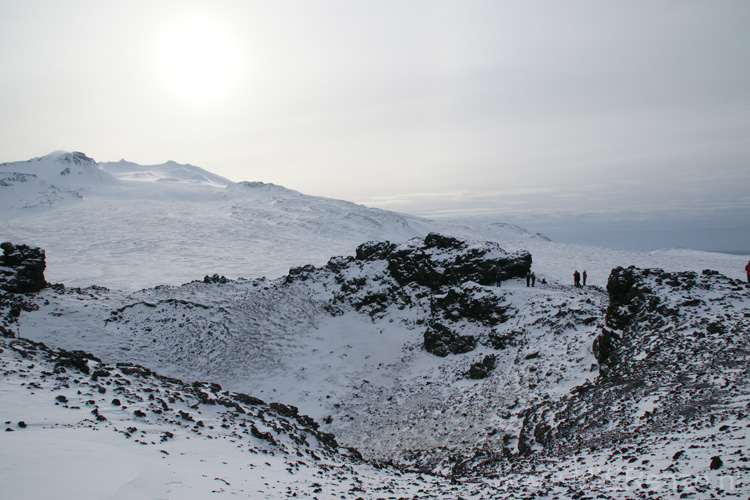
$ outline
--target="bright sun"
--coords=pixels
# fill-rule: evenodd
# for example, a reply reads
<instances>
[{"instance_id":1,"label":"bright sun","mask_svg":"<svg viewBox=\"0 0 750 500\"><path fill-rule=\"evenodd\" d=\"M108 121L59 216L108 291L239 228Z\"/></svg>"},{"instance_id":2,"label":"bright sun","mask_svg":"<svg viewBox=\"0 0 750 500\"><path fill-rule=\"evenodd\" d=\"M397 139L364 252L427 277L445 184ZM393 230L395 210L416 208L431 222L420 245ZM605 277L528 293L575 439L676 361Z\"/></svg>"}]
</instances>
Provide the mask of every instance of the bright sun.
<instances>
[{"instance_id":1,"label":"bright sun","mask_svg":"<svg viewBox=\"0 0 750 500\"><path fill-rule=\"evenodd\" d=\"M237 67L237 58L236 46L227 30L219 24L207 19L192 18L181 20L168 28L165 33L161 57L161 65L169 88L178 93L184 98L198 104L221 97L228 89L236 75Z\"/></svg>"}]
</instances>

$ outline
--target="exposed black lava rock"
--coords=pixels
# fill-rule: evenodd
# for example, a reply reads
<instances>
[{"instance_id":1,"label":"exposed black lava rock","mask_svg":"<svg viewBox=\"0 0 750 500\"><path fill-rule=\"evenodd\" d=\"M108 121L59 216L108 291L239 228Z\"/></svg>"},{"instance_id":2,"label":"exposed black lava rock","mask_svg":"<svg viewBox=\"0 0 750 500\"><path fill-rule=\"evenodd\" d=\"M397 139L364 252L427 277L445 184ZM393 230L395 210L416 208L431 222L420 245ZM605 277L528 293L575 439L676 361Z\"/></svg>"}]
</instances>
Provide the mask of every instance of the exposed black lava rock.
<instances>
[{"instance_id":1,"label":"exposed black lava rock","mask_svg":"<svg viewBox=\"0 0 750 500\"><path fill-rule=\"evenodd\" d=\"M714 272L695 273L691 272L672 273L657 269L630 268L614 268L608 282L610 301L603 330L594 343L594 353L602 365L597 378L574 389L562 399L542 402L526 410L518 442L519 452L527 454L540 449L547 453L568 454L584 448L613 446L625 439L636 440L686 429L701 429L717 420L737 418L731 404L746 397L747 378L750 371L750 340L746 334L750 326L750 317L742 307L747 300L747 291L733 280ZM711 467L720 467L720 458L714 457ZM650 409L643 411L640 402L648 403ZM682 451L674 454L674 461L683 455Z\"/></svg>"},{"instance_id":2,"label":"exposed black lava rock","mask_svg":"<svg viewBox=\"0 0 750 500\"><path fill-rule=\"evenodd\" d=\"M496 359L495 355L486 355L482 361L478 362L472 364L467 374L470 379L478 380L487 378L490 374L495 368L496 363Z\"/></svg>"},{"instance_id":3,"label":"exposed black lava rock","mask_svg":"<svg viewBox=\"0 0 750 500\"><path fill-rule=\"evenodd\" d=\"M211 284L224 284L228 281L226 277L222 275L223 276L221 276L217 274L213 274L212 276L207 275L203 278L204 283Z\"/></svg>"},{"instance_id":4,"label":"exposed black lava rock","mask_svg":"<svg viewBox=\"0 0 750 500\"><path fill-rule=\"evenodd\" d=\"M424 345L427 352L440 357L445 357L451 354L458 354L472 351L476 347L477 339L471 336L461 336L452 331L447 327L437 322L432 322L424 333Z\"/></svg>"},{"instance_id":5,"label":"exposed black lava rock","mask_svg":"<svg viewBox=\"0 0 750 500\"><path fill-rule=\"evenodd\" d=\"M89 353L80 350L68 351L60 350L58 356L56 366L58 369L63 368L74 368L86 374L90 374L90 368L88 364L89 361L93 361L99 363L102 361Z\"/></svg>"},{"instance_id":6,"label":"exposed black lava rock","mask_svg":"<svg viewBox=\"0 0 750 500\"><path fill-rule=\"evenodd\" d=\"M14 293L36 293L47 286L44 274L46 266L44 250L26 245L15 245L9 242L5 242L0 245L4 253L0 258L0 289Z\"/></svg>"},{"instance_id":7,"label":"exposed black lava rock","mask_svg":"<svg viewBox=\"0 0 750 500\"><path fill-rule=\"evenodd\" d=\"M500 350L506 349L507 347L515 345L515 339L516 335L523 336L523 332L518 332L500 333L493 331L489 333L487 339L489 344L493 349Z\"/></svg>"},{"instance_id":8,"label":"exposed black lava rock","mask_svg":"<svg viewBox=\"0 0 750 500\"><path fill-rule=\"evenodd\" d=\"M455 285L471 281L484 285L493 285L499 280L523 277L530 269L532 261L531 256L527 251L521 251L510 255L497 245L489 242L479 246L473 246L468 243L458 239L430 232L424 239L422 246L397 248L387 254L388 268L392 275L401 286L412 283L435 290L447 285Z\"/></svg>"},{"instance_id":9,"label":"exposed black lava rock","mask_svg":"<svg viewBox=\"0 0 750 500\"><path fill-rule=\"evenodd\" d=\"M600 364L606 363L612 353L614 341L617 339L617 335L613 332L605 328L603 329L601 334L596 337L593 343L592 348L595 357Z\"/></svg>"},{"instance_id":10,"label":"exposed black lava rock","mask_svg":"<svg viewBox=\"0 0 750 500\"><path fill-rule=\"evenodd\" d=\"M330 300L322 307L333 316L341 315L350 308L375 320L386 316L390 308L414 308L419 311L416 323L420 326L427 321L434 323L424 334L426 350L439 356L470 351L476 346L477 338L455 336L446 325L464 322L478 323L490 329L506 321L516 313L504 304L502 295L486 289L500 280L524 277L531 265L531 256L526 250L510 254L493 242L469 242L431 232L424 239L416 238L399 245L388 242L367 242L358 246L355 256L331 258L324 267L319 268L309 265L291 268L284 282L289 285L310 280L324 283L330 294Z\"/></svg>"},{"instance_id":11,"label":"exposed black lava rock","mask_svg":"<svg viewBox=\"0 0 750 500\"><path fill-rule=\"evenodd\" d=\"M491 328L507 321L507 308L499 304L496 296L487 294L479 287L465 287L459 288L451 288L444 295L436 296L432 302L433 314L441 314L442 318L449 321L457 319L467 319Z\"/></svg>"}]
</instances>

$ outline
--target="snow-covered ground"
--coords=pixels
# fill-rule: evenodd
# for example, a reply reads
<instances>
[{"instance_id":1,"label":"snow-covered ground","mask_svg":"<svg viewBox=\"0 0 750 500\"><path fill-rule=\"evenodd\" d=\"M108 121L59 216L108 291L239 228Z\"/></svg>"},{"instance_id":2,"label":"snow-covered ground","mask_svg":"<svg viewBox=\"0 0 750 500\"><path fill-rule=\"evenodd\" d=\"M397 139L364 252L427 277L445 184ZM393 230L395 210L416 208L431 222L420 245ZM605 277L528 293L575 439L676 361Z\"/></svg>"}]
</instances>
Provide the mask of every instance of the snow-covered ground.
<instances>
[{"instance_id":1,"label":"snow-covered ground","mask_svg":"<svg viewBox=\"0 0 750 500\"><path fill-rule=\"evenodd\" d=\"M701 270L709 267L734 278L742 278L749 257L689 250L638 252L555 242L517 227L504 224L468 225L425 219L371 208L344 201L305 195L276 185L259 183L232 183L196 167L172 163L145 167L124 161L99 165L82 155L57 153L25 162L0 164L0 171L37 175L29 182L18 182L9 173L0 185L0 240L33 245L47 250L47 280L73 286L95 285L131 290L166 284L177 285L217 273L232 278L275 278L286 274L290 267L308 264L321 265L334 255L351 255L358 245L368 240L401 242L435 232L470 240L495 241L508 251L527 249L532 253L536 274L570 284L574 270L587 271L589 284L603 286L612 268L619 266L659 267L668 270ZM58 175L68 169L70 174Z\"/></svg>"},{"instance_id":2,"label":"snow-covered ground","mask_svg":"<svg viewBox=\"0 0 750 500\"><path fill-rule=\"evenodd\" d=\"M600 365L591 346L606 328L608 275L615 266L656 267L675 272L713 269L733 279L743 279L747 257L679 249L638 252L552 242L518 227L501 224L473 226L424 219L303 194L267 183L233 183L191 165L141 166L124 161L100 165L80 153L58 153L26 162L0 165L0 239L46 249L48 282L65 284L36 293L11 327L22 339L0 339L2 422L8 430L0 435L0 498L201 498L223 494L251 498L577 498L681 497L747 496L747 363L733 353L725 369L718 354L688 388L730 388L738 395L731 408L717 404L687 429L663 429L634 441L624 432L620 445L568 445L569 455L545 455L541 442L551 418L552 429L573 425L570 419L557 423L545 406L576 400L577 388L597 386ZM432 290L410 283L396 283L384 259L329 259L353 254L362 242L388 240L422 255L422 238L432 232L467 240L468 250L496 243L506 251L529 250L538 282L532 289L520 278L505 280L500 288L468 282ZM711 282L709 273L700 286L664 301L668 311L700 305L685 321L660 320L661 332L684 332L687 340L719 326L739 340L750 315L748 289L737 280ZM355 447L368 459L431 469L447 477L406 472L361 460L347 449L329 450L299 421L262 405L242 408L209 404L193 391L197 388L229 400L237 393L297 407L345 446ZM478 341L470 352L439 357L424 350L425 329L436 321ZM91 369L112 372L100 379L59 361L66 356L35 345L26 339L73 351L86 350L103 361L88 360ZM665 399L650 394L621 406L644 430ZM450 295L499 311L500 322L460 316L463 305L447 301ZM492 355L495 369L484 379L468 379L468 368ZM656 341L631 354L636 362L649 361L666 347ZM527 433L539 438L531 458L520 456L519 440ZM586 288L572 287L574 269L588 273ZM181 382L114 364L134 363ZM715 470L707 465L720 453L726 465ZM666 294L670 286L655 280L650 288ZM203 282L203 277L217 273L231 279ZM190 385L193 380L221 384L223 391L208 385ZM617 432L617 420L604 425L608 433ZM447 476L474 468L482 474ZM309 266L286 278L291 267ZM154 406L153 395L169 408Z\"/></svg>"}]
</instances>

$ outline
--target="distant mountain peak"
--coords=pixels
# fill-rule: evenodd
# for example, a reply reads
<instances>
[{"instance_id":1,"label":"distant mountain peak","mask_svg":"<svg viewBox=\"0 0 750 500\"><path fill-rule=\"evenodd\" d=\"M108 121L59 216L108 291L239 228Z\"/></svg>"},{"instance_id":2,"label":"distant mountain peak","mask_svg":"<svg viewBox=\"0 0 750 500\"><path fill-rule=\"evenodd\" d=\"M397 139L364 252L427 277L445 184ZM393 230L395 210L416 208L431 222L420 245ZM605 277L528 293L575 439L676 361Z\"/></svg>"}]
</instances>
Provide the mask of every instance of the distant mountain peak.
<instances>
[{"instance_id":1,"label":"distant mountain peak","mask_svg":"<svg viewBox=\"0 0 750 500\"><path fill-rule=\"evenodd\" d=\"M62 151L56 151L47 155L26 161L5 163L0 164L3 171L15 173L34 174L39 178L55 185L62 184L74 189L100 184L108 184L114 181L113 177L101 168L94 159L79 151L68 152Z\"/></svg>"},{"instance_id":2,"label":"distant mountain peak","mask_svg":"<svg viewBox=\"0 0 750 500\"><path fill-rule=\"evenodd\" d=\"M182 164L175 161L169 160L162 164L150 165L142 165L123 159L117 162L103 162L101 167L112 175L121 180L136 181L180 183L195 185L209 185L225 187L231 184L230 180L199 167L189 164Z\"/></svg>"},{"instance_id":3,"label":"distant mountain peak","mask_svg":"<svg viewBox=\"0 0 750 500\"><path fill-rule=\"evenodd\" d=\"M98 166L97 162L92 158L81 152L75 151L68 153L62 153L57 159L58 163L59 162L69 163L77 165L91 165Z\"/></svg>"}]
</instances>

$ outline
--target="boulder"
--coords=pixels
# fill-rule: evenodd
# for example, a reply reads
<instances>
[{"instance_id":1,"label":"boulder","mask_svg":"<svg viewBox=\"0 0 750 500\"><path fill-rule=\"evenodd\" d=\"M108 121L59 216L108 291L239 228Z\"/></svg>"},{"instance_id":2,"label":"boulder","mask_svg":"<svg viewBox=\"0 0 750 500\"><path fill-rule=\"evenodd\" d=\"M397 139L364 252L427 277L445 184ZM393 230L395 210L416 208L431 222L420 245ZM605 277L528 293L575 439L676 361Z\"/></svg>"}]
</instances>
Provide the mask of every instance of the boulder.
<instances>
[{"instance_id":1,"label":"boulder","mask_svg":"<svg viewBox=\"0 0 750 500\"><path fill-rule=\"evenodd\" d=\"M46 266L44 250L26 245L15 245L9 242L5 242L0 245L4 253L0 258L0 289L14 293L32 293L40 291L47 286L44 274Z\"/></svg>"}]
</instances>

